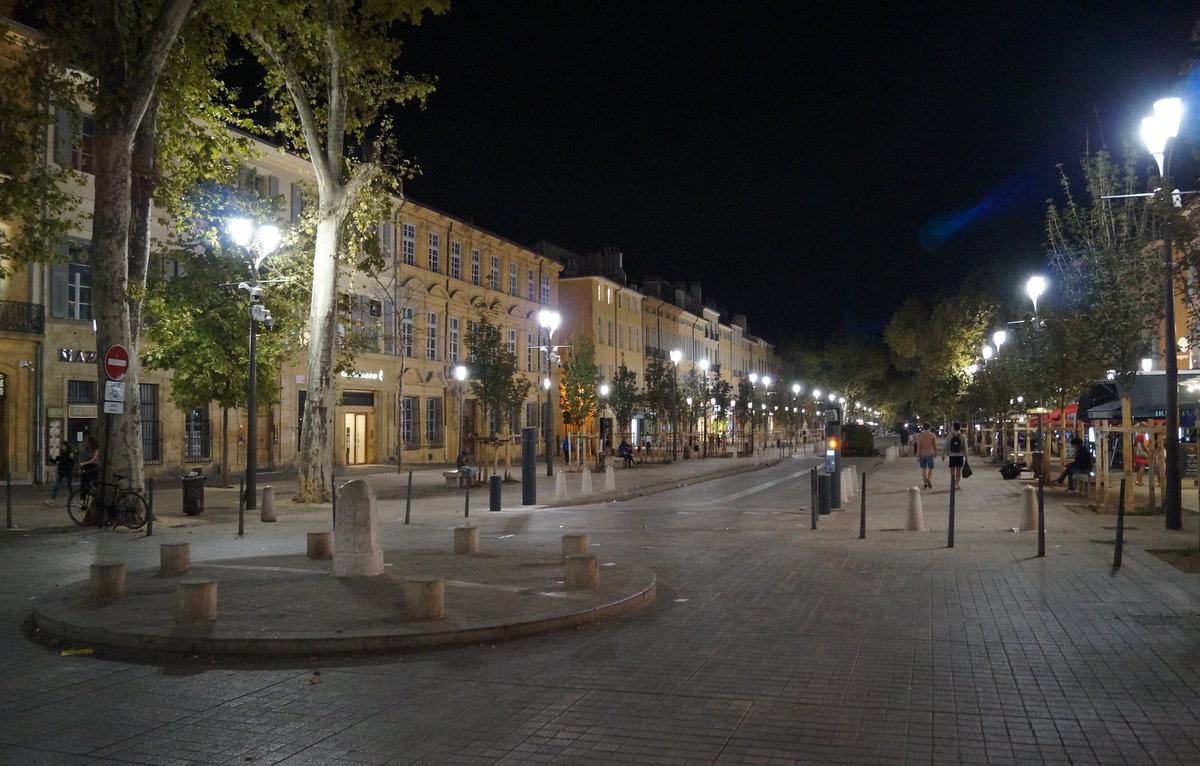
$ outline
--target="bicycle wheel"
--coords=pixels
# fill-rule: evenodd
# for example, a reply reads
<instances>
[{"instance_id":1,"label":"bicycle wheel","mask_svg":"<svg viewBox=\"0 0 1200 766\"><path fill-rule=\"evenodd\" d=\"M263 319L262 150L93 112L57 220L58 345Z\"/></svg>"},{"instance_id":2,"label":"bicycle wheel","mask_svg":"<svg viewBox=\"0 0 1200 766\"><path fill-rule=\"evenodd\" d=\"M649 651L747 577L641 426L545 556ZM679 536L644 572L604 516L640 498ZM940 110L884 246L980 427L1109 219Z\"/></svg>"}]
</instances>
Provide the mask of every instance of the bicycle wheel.
<instances>
[{"instance_id":1,"label":"bicycle wheel","mask_svg":"<svg viewBox=\"0 0 1200 766\"><path fill-rule=\"evenodd\" d=\"M71 492L67 502L67 510L70 517L77 525L84 526L88 525L86 518L92 502L92 497L90 493L82 489Z\"/></svg>"},{"instance_id":2,"label":"bicycle wheel","mask_svg":"<svg viewBox=\"0 0 1200 766\"><path fill-rule=\"evenodd\" d=\"M145 499L139 494L131 490L123 493L119 498L115 508L117 523L118 523L132 530L140 529L146 523L148 516L148 509Z\"/></svg>"}]
</instances>

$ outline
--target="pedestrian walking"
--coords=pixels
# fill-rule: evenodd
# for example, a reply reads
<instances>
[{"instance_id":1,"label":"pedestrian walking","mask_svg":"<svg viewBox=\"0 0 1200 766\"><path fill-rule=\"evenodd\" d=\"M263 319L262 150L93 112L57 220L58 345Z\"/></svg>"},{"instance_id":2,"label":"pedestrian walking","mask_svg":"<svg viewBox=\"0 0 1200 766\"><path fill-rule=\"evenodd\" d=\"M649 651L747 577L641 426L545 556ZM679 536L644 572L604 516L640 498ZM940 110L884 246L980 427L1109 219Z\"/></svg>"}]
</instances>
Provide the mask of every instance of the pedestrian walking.
<instances>
[{"instance_id":1,"label":"pedestrian walking","mask_svg":"<svg viewBox=\"0 0 1200 766\"><path fill-rule=\"evenodd\" d=\"M962 469L966 459L967 441L958 422L953 422L952 431L946 440L942 457L948 462L952 477L952 484L954 489L961 489Z\"/></svg>"},{"instance_id":2,"label":"pedestrian walking","mask_svg":"<svg viewBox=\"0 0 1200 766\"><path fill-rule=\"evenodd\" d=\"M69 442L64 440L59 448L58 455L50 459L57 466L56 479L50 498L45 501L46 505L53 507L56 505L55 501L59 488L66 483L68 498L73 491L73 480L76 458L76 454Z\"/></svg>"},{"instance_id":3,"label":"pedestrian walking","mask_svg":"<svg viewBox=\"0 0 1200 766\"><path fill-rule=\"evenodd\" d=\"M934 462L937 452L937 438L932 429L932 425L926 422L914 440L914 448L922 474L923 488L932 488L932 475L934 467Z\"/></svg>"},{"instance_id":4,"label":"pedestrian walking","mask_svg":"<svg viewBox=\"0 0 1200 766\"><path fill-rule=\"evenodd\" d=\"M80 473L81 490L88 490L99 480L100 466L100 451L94 436L86 435L81 445L78 465Z\"/></svg>"}]
</instances>

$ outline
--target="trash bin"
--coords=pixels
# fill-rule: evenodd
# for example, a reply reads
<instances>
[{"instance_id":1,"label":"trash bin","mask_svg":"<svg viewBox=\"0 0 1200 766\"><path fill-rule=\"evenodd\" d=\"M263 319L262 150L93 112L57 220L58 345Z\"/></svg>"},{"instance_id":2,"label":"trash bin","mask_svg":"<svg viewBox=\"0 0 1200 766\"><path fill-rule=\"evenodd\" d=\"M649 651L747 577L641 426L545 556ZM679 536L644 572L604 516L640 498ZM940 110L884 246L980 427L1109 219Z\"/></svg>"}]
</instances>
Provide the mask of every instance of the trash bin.
<instances>
[{"instance_id":1,"label":"trash bin","mask_svg":"<svg viewBox=\"0 0 1200 766\"><path fill-rule=\"evenodd\" d=\"M197 473L182 477L183 490L182 495L182 507L184 515L198 515L204 511L204 485L206 477Z\"/></svg>"}]
</instances>

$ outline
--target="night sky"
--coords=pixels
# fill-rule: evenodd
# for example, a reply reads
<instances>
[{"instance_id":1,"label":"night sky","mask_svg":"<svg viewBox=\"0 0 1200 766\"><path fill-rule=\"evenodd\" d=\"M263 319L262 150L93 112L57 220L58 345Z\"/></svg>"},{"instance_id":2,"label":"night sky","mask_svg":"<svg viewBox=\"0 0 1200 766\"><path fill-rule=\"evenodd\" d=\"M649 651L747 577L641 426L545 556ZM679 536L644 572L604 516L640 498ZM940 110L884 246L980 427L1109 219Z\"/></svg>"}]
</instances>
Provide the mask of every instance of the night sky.
<instances>
[{"instance_id":1,"label":"night sky","mask_svg":"<svg viewBox=\"0 0 1200 766\"><path fill-rule=\"evenodd\" d=\"M413 31L405 71L438 75L439 87L424 113L406 109L400 122L401 145L419 161L424 174L406 187L412 197L524 245L544 238L580 253L611 244L624 250L627 275L701 283L706 299L733 313L748 314L751 331L775 342L849 331L878 334L904 297L954 291L972 268L995 260L1011 264L1012 289L1041 262L1045 201L1057 192L1059 162L1074 172L1086 151L1137 140L1137 125L1159 96L1185 94L1181 72L1193 53L1192 28L1200 16L1200 2L1143 1L868 4L854 3L550 0L456 0L451 12ZM1200 119L1185 119L1180 146L1200 147Z\"/></svg>"}]
</instances>

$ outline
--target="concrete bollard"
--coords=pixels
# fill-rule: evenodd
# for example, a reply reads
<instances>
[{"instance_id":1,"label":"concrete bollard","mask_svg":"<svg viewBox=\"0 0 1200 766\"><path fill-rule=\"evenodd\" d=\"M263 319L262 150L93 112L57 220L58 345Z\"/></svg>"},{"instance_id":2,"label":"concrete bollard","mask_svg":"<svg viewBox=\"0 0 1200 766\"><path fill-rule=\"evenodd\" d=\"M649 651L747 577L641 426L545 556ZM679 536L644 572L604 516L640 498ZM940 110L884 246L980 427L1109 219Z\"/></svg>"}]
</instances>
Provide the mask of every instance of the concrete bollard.
<instances>
[{"instance_id":1,"label":"concrete bollard","mask_svg":"<svg viewBox=\"0 0 1200 766\"><path fill-rule=\"evenodd\" d=\"M90 565L90 580L93 596L100 599L120 598L125 594L126 584L126 571L124 563L108 562L103 562Z\"/></svg>"},{"instance_id":2,"label":"concrete bollard","mask_svg":"<svg viewBox=\"0 0 1200 766\"><path fill-rule=\"evenodd\" d=\"M926 531L923 516L923 510L921 492L921 488L915 487L910 487L908 491L908 515L906 529L910 531L915 531L922 532Z\"/></svg>"},{"instance_id":3,"label":"concrete bollard","mask_svg":"<svg viewBox=\"0 0 1200 766\"><path fill-rule=\"evenodd\" d=\"M566 482L566 477L564 472L560 470L557 473L556 477L555 500L560 500L567 499Z\"/></svg>"},{"instance_id":4,"label":"concrete bollard","mask_svg":"<svg viewBox=\"0 0 1200 766\"><path fill-rule=\"evenodd\" d=\"M582 471L581 486L581 494L585 496L589 495L593 493L591 470L586 468Z\"/></svg>"},{"instance_id":5,"label":"concrete bollard","mask_svg":"<svg viewBox=\"0 0 1200 766\"><path fill-rule=\"evenodd\" d=\"M260 515L260 521L265 522L276 522L275 501L275 494L273 486L269 485L262 487L262 495Z\"/></svg>"},{"instance_id":6,"label":"concrete bollard","mask_svg":"<svg viewBox=\"0 0 1200 766\"><path fill-rule=\"evenodd\" d=\"M850 498L851 483L849 477L849 469L842 469L840 476L840 488L839 486L840 504L843 507L847 505Z\"/></svg>"},{"instance_id":7,"label":"concrete bollard","mask_svg":"<svg viewBox=\"0 0 1200 766\"><path fill-rule=\"evenodd\" d=\"M404 581L404 614L410 619L442 619L444 615L444 580L436 578L418 578Z\"/></svg>"},{"instance_id":8,"label":"concrete bollard","mask_svg":"<svg viewBox=\"0 0 1200 766\"><path fill-rule=\"evenodd\" d=\"M311 532L307 534L307 557L313 559L328 559L332 558L332 547L333 533L331 532Z\"/></svg>"},{"instance_id":9,"label":"concrete bollard","mask_svg":"<svg viewBox=\"0 0 1200 766\"><path fill-rule=\"evenodd\" d=\"M477 527L473 526L454 527L454 547L453 549L455 554L477 554L479 551L479 531Z\"/></svg>"},{"instance_id":10,"label":"concrete bollard","mask_svg":"<svg viewBox=\"0 0 1200 766\"><path fill-rule=\"evenodd\" d=\"M860 486L860 478L856 465L851 465L850 468L851 475L850 492L851 496L858 496L858 490Z\"/></svg>"},{"instance_id":11,"label":"concrete bollard","mask_svg":"<svg viewBox=\"0 0 1200 766\"><path fill-rule=\"evenodd\" d=\"M589 543L587 535L573 534L571 535L563 535L561 541L562 561L566 561L567 558L572 555L587 555L589 552Z\"/></svg>"},{"instance_id":12,"label":"concrete bollard","mask_svg":"<svg viewBox=\"0 0 1200 766\"><path fill-rule=\"evenodd\" d=\"M190 543L183 543L168 543L160 544L160 576L172 576L184 573L190 568Z\"/></svg>"},{"instance_id":13,"label":"concrete bollard","mask_svg":"<svg viewBox=\"0 0 1200 766\"><path fill-rule=\"evenodd\" d=\"M369 484L360 478L344 483L337 491L338 506L334 521L332 574L336 577L376 576L384 572L384 556L379 540L378 515L375 495Z\"/></svg>"},{"instance_id":14,"label":"concrete bollard","mask_svg":"<svg viewBox=\"0 0 1200 766\"><path fill-rule=\"evenodd\" d=\"M616 491L615 472L613 465L606 466L605 477L605 491Z\"/></svg>"},{"instance_id":15,"label":"concrete bollard","mask_svg":"<svg viewBox=\"0 0 1200 766\"><path fill-rule=\"evenodd\" d=\"M593 555L571 555L566 557L565 568L565 584L568 589L594 589L599 587L599 565L598 558Z\"/></svg>"},{"instance_id":16,"label":"concrete bollard","mask_svg":"<svg viewBox=\"0 0 1200 766\"><path fill-rule=\"evenodd\" d=\"M1022 513L1019 527L1020 531L1033 530L1038 530L1037 505L1037 490L1035 486L1029 485L1025 485L1022 491Z\"/></svg>"},{"instance_id":17,"label":"concrete bollard","mask_svg":"<svg viewBox=\"0 0 1200 766\"><path fill-rule=\"evenodd\" d=\"M186 624L209 622L216 620L217 616L217 581L208 579L180 580L177 586L177 601L176 618L178 622Z\"/></svg>"}]
</instances>

